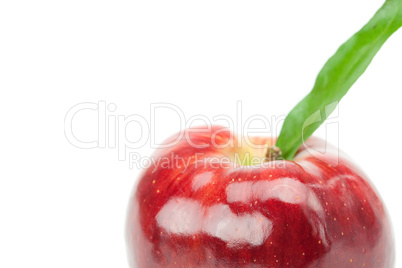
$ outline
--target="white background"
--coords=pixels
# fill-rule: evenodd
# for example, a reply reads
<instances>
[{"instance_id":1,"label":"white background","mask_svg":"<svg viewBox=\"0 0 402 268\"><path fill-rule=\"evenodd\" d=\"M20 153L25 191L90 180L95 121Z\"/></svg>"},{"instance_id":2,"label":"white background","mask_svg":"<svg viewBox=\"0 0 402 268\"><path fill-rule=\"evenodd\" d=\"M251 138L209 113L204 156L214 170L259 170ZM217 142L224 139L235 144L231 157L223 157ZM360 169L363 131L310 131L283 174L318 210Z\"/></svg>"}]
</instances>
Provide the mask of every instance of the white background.
<instances>
[{"instance_id":1,"label":"white background","mask_svg":"<svg viewBox=\"0 0 402 268\"><path fill-rule=\"evenodd\" d=\"M79 103L103 101L116 104L117 110L107 114L113 116L141 115L149 122L151 103L166 102L178 106L187 118L200 114L212 119L215 115L225 114L235 118L237 101L242 101L244 118L258 114L268 117L284 115L311 89L318 71L341 43L362 27L382 4L381 0L295 1L101 1L74 0L70 1L2 1L0 5L0 93L1 142L0 195L0 267L127 267L124 237L125 210L131 189L140 171L129 167L128 161L119 161L117 148L79 149L69 143L64 134L64 118L70 108ZM339 131L332 129L327 136L350 156L370 177L383 197L393 221L398 256L402 254L402 226L401 205L401 108L402 30L391 37L364 74L340 104L338 117ZM97 114L89 111L76 116L73 127L74 133L82 140L90 141L97 138ZM162 140L179 130L178 116L171 111L157 114L155 140ZM149 143L134 151L144 157L153 153ZM139 137L139 125L131 124L126 133ZM326 135L321 127L318 136ZM396 268L402 265L398 258Z\"/></svg>"}]
</instances>

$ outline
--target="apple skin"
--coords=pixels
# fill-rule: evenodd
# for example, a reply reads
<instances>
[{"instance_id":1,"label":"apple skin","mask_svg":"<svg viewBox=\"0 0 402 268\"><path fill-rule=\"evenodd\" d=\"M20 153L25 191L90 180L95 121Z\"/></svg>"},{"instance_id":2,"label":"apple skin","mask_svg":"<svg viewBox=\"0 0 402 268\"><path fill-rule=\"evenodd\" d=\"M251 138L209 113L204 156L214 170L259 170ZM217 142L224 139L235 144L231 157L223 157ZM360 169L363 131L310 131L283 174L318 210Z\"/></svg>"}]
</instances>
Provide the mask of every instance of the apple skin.
<instances>
[{"instance_id":1,"label":"apple skin","mask_svg":"<svg viewBox=\"0 0 402 268\"><path fill-rule=\"evenodd\" d=\"M326 143L316 138L310 138L298 151L293 161L278 160L252 166L235 166L233 162L212 165L211 157L224 158L250 151L256 156L263 157L265 149L254 149L247 145L237 146L238 139L231 131L213 126L210 130L185 130L181 139L179 134L165 142L180 140L174 146L156 151L154 159L178 157L188 165L173 165L173 160L167 162L171 165L152 165L143 173L130 198L126 229L127 248L130 267L335 267L394 267L394 244L390 222L385 208L378 194L365 175L346 158L327 146L327 153L321 153ZM267 138L251 138L253 144L273 144L276 140Z\"/></svg>"}]
</instances>

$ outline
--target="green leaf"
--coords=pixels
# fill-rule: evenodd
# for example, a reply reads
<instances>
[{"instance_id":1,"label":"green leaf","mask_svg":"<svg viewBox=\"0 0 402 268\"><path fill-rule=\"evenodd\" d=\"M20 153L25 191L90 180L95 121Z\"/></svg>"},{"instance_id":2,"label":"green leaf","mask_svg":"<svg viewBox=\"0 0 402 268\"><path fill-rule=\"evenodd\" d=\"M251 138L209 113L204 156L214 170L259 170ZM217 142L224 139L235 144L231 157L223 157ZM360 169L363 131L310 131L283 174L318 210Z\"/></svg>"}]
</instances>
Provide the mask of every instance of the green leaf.
<instances>
[{"instance_id":1,"label":"green leaf","mask_svg":"<svg viewBox=\"0 0 402 268\"><path fill-rule=\"evenodd\" d=\"M342 45L337 51L326 63L318 75L314 86L311 92L300 102L296 105L286 118L276 144L281 150L284 159L291 160L300 146L325 120L333 111L338 103L341 99L364 72L376 54L389 37L399 28L402 26L402 0L388 0L377 12L369 22L357 33Z\"/></svg>"}]
</instances>

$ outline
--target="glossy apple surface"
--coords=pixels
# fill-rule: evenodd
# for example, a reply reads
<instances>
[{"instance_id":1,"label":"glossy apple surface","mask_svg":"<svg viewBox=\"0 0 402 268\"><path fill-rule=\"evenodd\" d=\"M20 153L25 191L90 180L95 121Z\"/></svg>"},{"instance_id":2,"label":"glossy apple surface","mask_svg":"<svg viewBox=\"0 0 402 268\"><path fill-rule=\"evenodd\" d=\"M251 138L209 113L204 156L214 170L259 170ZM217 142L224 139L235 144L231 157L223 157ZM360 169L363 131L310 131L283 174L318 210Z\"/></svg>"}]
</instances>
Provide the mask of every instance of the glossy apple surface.
<instances>
[{"instance_id":1,"label":"glossy apple surface","mask_svg":"<svg viewBox=\"0 0 402 268\"><path fill-rule=\"evenodd\" d=\"M293 161L278 160L259 164L251 163L250 159L263 159L266 148L254 148L258 145L271 144L275 141L267 138L253 138L247 141L241 137L242 144L238 145L240 140L229 131L215 127L207 131L185 131L165 142L179 141L173 146L157 150L154 156L155 164L145 170L133 192L129 206L126 231L130 267L334 267L393 267L394 247L389 218L378 194L363 173L335 150L325 146L325 142L311 137L298 152ZM245 165L238 166L246 156L250 156Z\"/></svg>"}]
</instances>

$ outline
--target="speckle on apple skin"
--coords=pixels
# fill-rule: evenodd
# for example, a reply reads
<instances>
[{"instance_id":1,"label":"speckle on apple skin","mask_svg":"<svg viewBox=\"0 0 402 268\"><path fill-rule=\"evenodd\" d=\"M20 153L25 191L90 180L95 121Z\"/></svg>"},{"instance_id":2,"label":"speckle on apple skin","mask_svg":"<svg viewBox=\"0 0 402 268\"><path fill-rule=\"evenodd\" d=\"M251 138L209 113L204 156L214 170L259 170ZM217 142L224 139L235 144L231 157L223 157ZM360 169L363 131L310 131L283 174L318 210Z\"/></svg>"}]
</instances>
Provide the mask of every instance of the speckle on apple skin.
<instances>
[{"instance_id":1,"label":"speckle on apple skin","mask_svg":"<svg viewBox=\"0 0 402 268\"><path fill-rule=\"evenodd\" d=\"M315 154L301 148L293 161L274 161L258 166L235 167L232 163L219 166L194 161L187 167L183 166L151 167L144 172L130 200L127 222L127 236L128 254L131 267L321 267L362 267L385 268L393 267L394 255L394 246L389 218L378 194L363 173L344 157L329 153L323 154L319 153L324 143L317 138L310 138L304 148L316 149ZM213 146L211 138L217 126L208 133L188 132L193 143L211 145L205 148L195 148L189 144L187 139L183 139L172 148L161 149L156 152L157 157L176 155L186 160L191 159L198 154L206 158L231 156L245 148L231 147L220 149ZM230 141L236 144L236 138L230 131L222 131L216 136L215 145L224 144ZM260 144L273 143L269 138L257 138L253 140Z\"/></svg>"}]
</instances>

